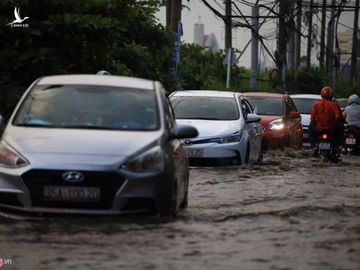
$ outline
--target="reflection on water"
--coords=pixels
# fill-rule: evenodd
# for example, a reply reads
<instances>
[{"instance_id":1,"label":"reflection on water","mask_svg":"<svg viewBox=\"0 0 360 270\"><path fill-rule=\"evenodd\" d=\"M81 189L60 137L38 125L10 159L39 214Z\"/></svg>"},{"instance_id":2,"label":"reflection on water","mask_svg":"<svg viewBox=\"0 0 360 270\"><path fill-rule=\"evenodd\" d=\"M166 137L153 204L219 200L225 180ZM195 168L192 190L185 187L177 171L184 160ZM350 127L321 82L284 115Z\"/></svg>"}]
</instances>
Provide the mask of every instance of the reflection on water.
<instances>
[{"instance_id":1,"label":"reflection on water","mask_svg":"<svg viewBox=\"0 0 360 270\"><path fill-rule=\"evenodd\" d=\"M0 256L12 259L11 269L186 269L360 269L360 259L360 157L344 157L340 164L332 164L311 158L307 151L300 152L268 153L262 163L254 166L209 168L192 168L190 172L191 178L188 210L182 212L174 222L160 220L155 217L130 216L116 217L62 217L28 220L16 220L0 217Z\"/></svg>"}]
</instances>

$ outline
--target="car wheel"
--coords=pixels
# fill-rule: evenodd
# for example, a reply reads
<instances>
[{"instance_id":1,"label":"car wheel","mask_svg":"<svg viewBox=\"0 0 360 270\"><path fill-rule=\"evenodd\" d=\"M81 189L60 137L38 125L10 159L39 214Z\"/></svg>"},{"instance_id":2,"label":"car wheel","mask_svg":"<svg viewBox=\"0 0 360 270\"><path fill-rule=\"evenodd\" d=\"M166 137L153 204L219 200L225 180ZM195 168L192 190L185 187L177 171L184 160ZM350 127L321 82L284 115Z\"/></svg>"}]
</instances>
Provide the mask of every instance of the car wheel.
<instances>
[{"instance_id":1,"label":"car wheel","mask_svg":"<svg viewBox=\"0 0 360 270\"><path fill-rule=\"evenodd\" d=\"M246 154L245 160L245 164L248 164L249 163L250 149L250 145L248 141L247 145Z\"/></svg>"},{"instance_id":2,"label":"car wheel","mask_svg":"<svg viewBox=\"0 0 360 270\"><path fill-rule=\"evenodd\" d=\"M165 217L173 219L177 216L178 208L177 202L178 198L178 196L177 191L178 193L177 184L177 180L175 180L171 191L171 195L169 197L168 205L164 207L160 213L158 214L162 217Z\"/></svg>"},{"instance_id":3,"label":"car wheel","mask_svg":"<svg viewBox=\"0 0 360 270\"><path fill-rule=\"evenodd\" d=\"M180 206L181 209L186 209L188 206L188 191L186 191L184 197L184 199Z\"/></svg>"}]
</instances>

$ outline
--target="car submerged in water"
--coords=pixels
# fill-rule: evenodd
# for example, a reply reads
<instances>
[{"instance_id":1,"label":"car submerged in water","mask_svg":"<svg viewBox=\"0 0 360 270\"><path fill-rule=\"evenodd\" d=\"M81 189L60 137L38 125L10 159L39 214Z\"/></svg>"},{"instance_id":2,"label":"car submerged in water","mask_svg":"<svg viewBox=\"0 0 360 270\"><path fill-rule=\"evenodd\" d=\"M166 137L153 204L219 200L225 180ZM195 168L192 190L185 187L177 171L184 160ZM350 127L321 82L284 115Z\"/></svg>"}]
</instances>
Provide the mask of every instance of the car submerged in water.
<instances>
[{"instance_id":1,"label":"car submerged in water","mask_svg":"<svg viewBox=\"0 0 360 270\"><path fill-rule=\"evenodd\" d=\"M302 146L305 148L309 148L311 147L309 139L309 131L310 119L312 108L315 102L321 100L321 96L320 95L312 94L293 94L295 95L291 95L291 97L301 115L301 122L303 133L303 139Z\"/></svg>"},{"instance_id":2,"label":"car submerged in water","mask_svg":"<svg viewBox=\"0 0 360 270\"><path fill-rule=\"evenodd\" d=\"M188 162L180 139L196 137L198 131L191 126L177 125L164 88L159 82L141 79L115 76L80 75L45 76L35 81L24 94L14 111L3 133L0 144L0 208L4 211L15 211L24 213L109 214L136 213L146 211L163 216L175 216L178 210L187 206L189 177Z\"/></svg>"},{"instance_id":3,"label":"car submerged in water","mask_svg":"<svg viewBox=\"0 0 360 270\"><path fill-rule=\"evenodd\" d=\"M173 106L177 123L182 124L189 124L195 127L199 131L199 136L193 139L185 139L185 149L190 159L190 165L197 166L208 166L231 165L252 164L262 159L262 140L263 130L260 124L260 116L255 115L248 101L241 96L240 93L223 91L189 90L173 92L170 96L170 100Z\"/></svg>"},{"instance_id":4,"label":"car submerged in water","mask_svg":"<svg viewBox=\"0 0 360 270\"><path fill-rule=\"evenodd\" d=\"M256 113L261 116L261 124L264 128L265 148L269 148L283 150L287 147L295 149L300 149L302 144L302 137L301 116L290 96L286 94L262 92L245 92L241 94L246 97Z\"/></svg>"}]
</instances>

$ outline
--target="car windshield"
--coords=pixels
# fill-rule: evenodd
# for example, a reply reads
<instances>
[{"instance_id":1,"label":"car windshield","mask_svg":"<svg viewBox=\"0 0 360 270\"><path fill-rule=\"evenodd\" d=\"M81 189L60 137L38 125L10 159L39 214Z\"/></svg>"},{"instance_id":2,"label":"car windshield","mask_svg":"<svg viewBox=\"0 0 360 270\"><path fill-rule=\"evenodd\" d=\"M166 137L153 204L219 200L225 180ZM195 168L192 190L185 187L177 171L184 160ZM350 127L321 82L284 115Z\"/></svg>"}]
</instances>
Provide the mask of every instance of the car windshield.
<instances>
[{"instance_id":1,"label":"car windshield","mask_svg":"<svg viewBox=\"0 0 360 270\"><path fill-rule=\"evenodd\" d=\"M97 129L134 130L155 130L159 128L159 119L158 108L154 91L107 86L85 85L39 85L32 89L27 95L25 99L22 103L14 119L13 124L20 126L31 126L55 128L74 128Z\"/></svg>"},{"instance_id":2,"label":"car windshield","mask_svg":"<svg viewBox=\"0 0 360 270\"><path fill-rule=\"evenodd\" d=\"M186 96L179 96L177 97L172 97L171 100L174 109L175 117L178 119L192 119L215 120L234 120L239 119L239 113L236 101L234 98L220 97Z\"/></svg>"},{"instance_id":3,"label":"car windshield","mask_svg":"<svg viewBox=\"0 0 360 270\"><path fill-rule=\"evenodd\" d=\"M247 98L253 108L255 113L259 115L274 115L278 116L283 115L284 111L283 100L282 98L272 97L259 97L247 96Z\"/></svg>"},{"instance_id":4,"label":"car windshield","mask_svg":"<svg viewBox=\"0 0 360 270\"><path fill-rule=\"evenodd\" d=\"M320 99L301 98L294 98L294 97L292 98L298 110L301 114L311 114L311 111L314 103Z\"/></svg>"}]
</instances>

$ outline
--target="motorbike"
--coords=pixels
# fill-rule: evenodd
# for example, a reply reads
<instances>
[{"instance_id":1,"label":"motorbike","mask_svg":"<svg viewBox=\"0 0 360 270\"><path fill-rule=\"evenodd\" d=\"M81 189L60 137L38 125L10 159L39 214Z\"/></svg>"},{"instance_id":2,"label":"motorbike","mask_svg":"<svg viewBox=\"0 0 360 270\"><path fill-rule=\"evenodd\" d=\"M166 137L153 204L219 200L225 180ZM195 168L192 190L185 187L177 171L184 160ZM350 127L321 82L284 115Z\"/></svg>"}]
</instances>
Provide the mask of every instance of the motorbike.
<instances>
[{"instance_id":1,"label":"motorbike","mask_svg":"<svg viewBox=\"0 0 360 270\"><path fill-rule=\"evenodd\" d=\"M360 155L360 128L356 126L347 126L345 129L345 143L344 147L347 153L351 154L352 155Z\"/></svg>"},{"instance_id":2,"label":"motorbike","mask_svg":"<svg viewBox=\"0 0 360 270\"><path fill-rule=\"evenodd\" d=\"M339 148L335 146L333 141L332 134L324 131L319 134L317 141L317 146L316 148L318 152L318 156L322 157L326 160L336 163L340 161L340 152Z\"/></svg>"}]
</instances>

